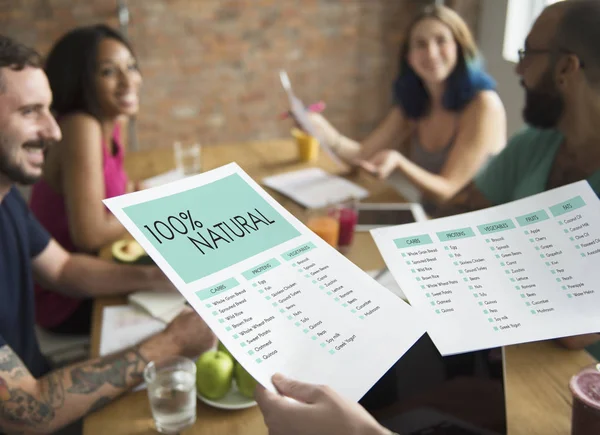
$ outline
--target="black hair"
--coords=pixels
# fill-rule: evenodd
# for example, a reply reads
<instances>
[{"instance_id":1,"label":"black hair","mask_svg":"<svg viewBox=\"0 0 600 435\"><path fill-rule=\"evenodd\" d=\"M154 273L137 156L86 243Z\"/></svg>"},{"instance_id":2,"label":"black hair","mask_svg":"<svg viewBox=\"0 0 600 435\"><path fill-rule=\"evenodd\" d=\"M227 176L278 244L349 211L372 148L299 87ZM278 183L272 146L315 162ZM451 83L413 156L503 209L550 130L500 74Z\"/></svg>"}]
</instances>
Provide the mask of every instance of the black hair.
<instances>
[{"instance_id":1,"label":"black hair","mask_svg":"<svg viewBox=\"0 0 600 435\"><path fill-rule=\"evenodd\" d=\"M46 60L45 70L53 93L53 103L51 108L56 116L63 116L67 114L78 112L86 113L99 119L101 114L96 91L95 78L98 66L97 62L98 48L101 41L107 38L115 39L127 47L135 58L132 48L128 41L117 31L103 24L93 25L94 26L79 27L69 32L58 41L51 50Z\"/></svg>"},{"instance_id":2,"label":"black hair","mask_svg":"<svg viewBox=\"0 0 600 435\"><path fill-rule=\"evenodd\" d=\"M19 71L27 67L41 68L41 57L35 50L22 44L11 38L0 34L0 68L8 68ZM5 92L5 87L1 72L0 75L0 92Z\"/></svg>"}]
</instances>

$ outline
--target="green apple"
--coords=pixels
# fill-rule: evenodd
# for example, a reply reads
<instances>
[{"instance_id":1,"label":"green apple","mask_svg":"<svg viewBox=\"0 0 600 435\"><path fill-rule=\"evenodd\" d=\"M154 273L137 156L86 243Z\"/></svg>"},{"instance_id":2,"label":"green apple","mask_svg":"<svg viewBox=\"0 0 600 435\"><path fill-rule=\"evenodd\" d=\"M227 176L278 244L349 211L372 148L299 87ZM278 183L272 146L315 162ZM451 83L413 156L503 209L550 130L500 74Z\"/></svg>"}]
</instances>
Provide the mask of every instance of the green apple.
<instances>
[{"instance_id":1,"label":"green apple","mask_svg":"<svg viewBox=\"0 0 600 435\"><path fill-rule=\"evenodd\" d=\"M240 364L236 362L234 372L236 382L238 389L242 395L251 398L253 397L255 388L257 386L257 382Z\"/></svg>"},{"instance_id":2,"label":"green apple","mask_svg":"<svg viewBox=\"0 0 600 435\"><path fill-rule=\"evenodd\" d=\"M202 354L196 362L197 369L196 378L196 383L198 391L202 396L212 400L217 400L225 396L230 389L232 384L234 365L234 361L229 355L224 352L216 350L217 351L208 351Z\"/></svg>"},{"instance_id":3,"label":"green apple","mask_svg":"<svg viewBox=\"0 0 600 435\"><path fill-rule=\"evenodd\" d=\"M235 363L235 359L233 356L225 346L222 342L219 341L217 350L221 351L225 353L231 357L234 361Z\"/></svg>"}]
</instances>

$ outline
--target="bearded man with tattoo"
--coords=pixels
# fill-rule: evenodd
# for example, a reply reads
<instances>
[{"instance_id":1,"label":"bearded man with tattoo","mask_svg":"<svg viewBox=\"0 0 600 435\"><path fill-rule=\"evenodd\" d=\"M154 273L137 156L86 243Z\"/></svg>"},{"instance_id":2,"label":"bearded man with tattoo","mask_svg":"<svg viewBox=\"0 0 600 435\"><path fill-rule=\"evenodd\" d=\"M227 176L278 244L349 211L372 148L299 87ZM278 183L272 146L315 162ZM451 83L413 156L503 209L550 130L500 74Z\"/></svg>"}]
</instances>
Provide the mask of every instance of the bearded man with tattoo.
<instances>
[{"instance_id":1,"label":"bearded man with tattoo","mask_svg":"<svg viewBox=\"0 0 600 435\"><path fill-rule=\"evenodd\" d=\"M121 353L84 362L52 371L40 351L34 331L33 277L47 286L67 294L92 297L130 291L161 282L163 286L167 284L166 278L157 279L156 271L138 266L124 267L85 255L68 253L46 232L29 211L13 183L31 184L41 176L45 150L61 139L61 133L50 111L52 96L38 53L0 34L0 433L51 433L104 405L141 382L143 370L148 361L161 359L172 355L195 356L215 345L215 337L201 318L190 310L180 315L161 333Z\"/></svg>"},{"instance_id":2,"label":"bearded man with tattoo","mask_svg":"<svg viewBox=\"0 0 600 435\"><path fill-rule=\"evenodd\" d=\"M511 138L507 146L474 181L469 184L444 206L437 217L467 212L505 203L578 181L587 180L595 192L600 196L600 46L597 42L600 38L600 3L596 0L571 0L567 2L559 2L546 8L534 24L519 55L519 62L516 69L525 92L525 105L522 116L529 126ZM558 342L571 349L581 349L600 340L599 333L559 339Z\"/></svg>"}]
</instances>

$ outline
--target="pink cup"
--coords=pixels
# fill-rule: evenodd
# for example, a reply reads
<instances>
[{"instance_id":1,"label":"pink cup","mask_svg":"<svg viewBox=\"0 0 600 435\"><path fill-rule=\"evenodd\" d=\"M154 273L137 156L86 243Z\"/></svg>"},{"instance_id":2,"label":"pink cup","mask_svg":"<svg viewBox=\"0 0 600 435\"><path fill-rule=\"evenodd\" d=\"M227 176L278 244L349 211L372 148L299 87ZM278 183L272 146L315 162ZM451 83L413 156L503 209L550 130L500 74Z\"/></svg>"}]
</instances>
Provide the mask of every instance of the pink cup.
<instances>
[{"instance_id":1,"label":"pink cup","mask_svg":"<svg viewBox=\"0 0 600 435\"><path fill-rule=\"evenodd\" d=\"M572 377L569 385L573 396L572 419L572 424L571 435L596 435L600 434L600 364L598 364L584 369L576 375Z\"/></svg>"},{"instance_id":2,"label":"pink cup","mask_svg":"<svg viewBox=\"0 0 600 435\"><path fill-rule=\"evenodd\" d=\"M338 249L342 252L347 251L352 243L356 225L358 218L358 213L355 207L351 206L343 206L339 208L339 218L340 226L338 242Z\"/></svg>"}]
</instances>

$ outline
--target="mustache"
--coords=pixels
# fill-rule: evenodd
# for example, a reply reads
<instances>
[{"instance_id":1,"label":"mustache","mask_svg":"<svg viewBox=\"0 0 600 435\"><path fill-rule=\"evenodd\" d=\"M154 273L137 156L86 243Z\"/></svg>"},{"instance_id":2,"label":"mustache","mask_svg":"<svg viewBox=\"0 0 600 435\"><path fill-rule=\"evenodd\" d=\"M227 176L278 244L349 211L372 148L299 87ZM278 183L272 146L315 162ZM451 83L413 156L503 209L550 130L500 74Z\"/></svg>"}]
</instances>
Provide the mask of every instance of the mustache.
<instances>
[{"instance_id":1,"label":"mustache","mask_svg":"<svg viewBox=\"0 0 600 435\"><path fill-rule=\"evenodd\" d=\"M49 147L56 143L56 141L48 139L39 139L37 140L33 140L23 143L23 148L36 149L45 150Z\"/></svg>"}]
</instances>

